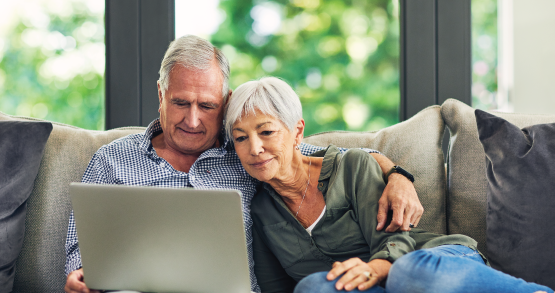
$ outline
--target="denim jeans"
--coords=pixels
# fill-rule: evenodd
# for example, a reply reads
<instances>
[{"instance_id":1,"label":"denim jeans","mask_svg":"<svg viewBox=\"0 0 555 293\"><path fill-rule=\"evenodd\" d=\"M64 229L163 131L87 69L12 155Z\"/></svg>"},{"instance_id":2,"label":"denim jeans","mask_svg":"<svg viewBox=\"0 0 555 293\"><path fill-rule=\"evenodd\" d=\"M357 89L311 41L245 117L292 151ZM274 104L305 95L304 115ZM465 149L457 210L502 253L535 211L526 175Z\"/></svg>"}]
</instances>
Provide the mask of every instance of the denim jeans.
<instances>
[{"instance_id":1,"label":"denim jeans","mask_svg":"<svg viewBox=\"0 0 555 293\"><path fill-rule=\"evenodd\" d=\"M376 286L362 292L373 293L418 293L422 292L431 293L506 292L520 293L542 291L553 293L554 291L547 287L532 283L526 282L486 266L481 257L477 252L465 246L459 245L446 245L433 248L414 251L398 259L393 265L390 270L386 284L386 288ZM310 275L303 279L297 284L294 293L307 293L317 292L324 293L339 292L335 287L335 281L326 281L327 272L319 272ZM357 289L350 292L361 292Z\"/></svg>"}]
</instances>

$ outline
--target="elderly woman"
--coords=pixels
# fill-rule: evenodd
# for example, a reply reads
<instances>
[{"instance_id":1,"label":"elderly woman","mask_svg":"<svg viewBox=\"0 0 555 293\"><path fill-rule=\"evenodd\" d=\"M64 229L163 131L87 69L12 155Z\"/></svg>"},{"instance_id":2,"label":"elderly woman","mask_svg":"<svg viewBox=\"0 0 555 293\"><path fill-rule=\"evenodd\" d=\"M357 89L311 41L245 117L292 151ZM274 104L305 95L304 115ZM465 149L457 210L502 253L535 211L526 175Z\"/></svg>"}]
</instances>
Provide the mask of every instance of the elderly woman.
<instances>
[{"instance_id":1,"label":"elderly woman","mask_svg":"<svg viewBox=\"0 0 555 293\"><path fill-rule=\"evenodd\" d=\"M409 232L388 233L376 231L378 202L390 172L385 176L372 156L362 150L352 149L342 154L334 145L310 157L301 155L298 146L302 141L305 124L299 98L287 83L277 78L269 77L240 85L233 94L227 109L225 127L245 170L253 177L265 183L252 200L251 211L253 222L255 273L263 292L328 292L359 290L369 292L532 292L540 290L554 292L548 288L511 277L487 266L485 258L477 251L475 240L463 235L438 235L414 228Z\"/></svg>"}]
</instances>

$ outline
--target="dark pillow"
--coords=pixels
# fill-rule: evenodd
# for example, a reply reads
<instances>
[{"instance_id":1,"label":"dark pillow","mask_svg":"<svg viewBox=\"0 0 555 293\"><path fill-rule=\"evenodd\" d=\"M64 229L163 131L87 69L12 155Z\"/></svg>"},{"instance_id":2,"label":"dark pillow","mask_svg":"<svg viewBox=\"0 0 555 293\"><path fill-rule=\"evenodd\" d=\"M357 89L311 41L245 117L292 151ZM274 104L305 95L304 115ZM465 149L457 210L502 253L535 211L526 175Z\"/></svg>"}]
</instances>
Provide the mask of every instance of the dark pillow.
<instances>
[{"instance_id":1,"label":"dark pillow","mask_svg":"<svg viewBox=\"0 0 555 293\"><path fill-rule=\"evenodd\" d=\"M48 122L10 121L0 121L0 292L11 292L15 273L15 263L22 247L25 228L26 202L33 188L35 178L38 172L45 145L52 130L52 124Z\"/></svg>"},{"instance_id":2,"label":"dark pillow","mask_svg":"<svg viewBox=\"0 0 555 293\"><path fill-rule=\"evenodd\" d=\"M555 288L555 248L555 124L538 124L521 129L501 118L477 109L475 113L480 140L486 155L486 171L488 183L487 196L486 241L489 259L493 268L522 279Z\"/></svg>"}]
</instances>

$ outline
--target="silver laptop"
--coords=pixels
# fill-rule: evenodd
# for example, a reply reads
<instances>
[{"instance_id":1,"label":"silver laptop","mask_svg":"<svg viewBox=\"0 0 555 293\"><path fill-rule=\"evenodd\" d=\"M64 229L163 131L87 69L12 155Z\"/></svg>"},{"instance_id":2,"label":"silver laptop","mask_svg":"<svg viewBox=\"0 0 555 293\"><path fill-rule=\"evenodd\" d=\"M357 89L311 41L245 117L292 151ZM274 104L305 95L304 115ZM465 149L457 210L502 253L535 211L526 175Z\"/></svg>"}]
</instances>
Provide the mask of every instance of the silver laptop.
<instances>
[{"instance_id":1,"label":"silver laptop","mask_svg":"<svg viewBox=\"0 0 555 293\"><path fill-rule=\"evenodd\" d=\"M108 290L129 290L147 292L251 292L240 192L233 190L201 190L189 188L168 188L70 183L70 195L73 207L85 280L88 288Z\"/></svg>"}]
</instances>

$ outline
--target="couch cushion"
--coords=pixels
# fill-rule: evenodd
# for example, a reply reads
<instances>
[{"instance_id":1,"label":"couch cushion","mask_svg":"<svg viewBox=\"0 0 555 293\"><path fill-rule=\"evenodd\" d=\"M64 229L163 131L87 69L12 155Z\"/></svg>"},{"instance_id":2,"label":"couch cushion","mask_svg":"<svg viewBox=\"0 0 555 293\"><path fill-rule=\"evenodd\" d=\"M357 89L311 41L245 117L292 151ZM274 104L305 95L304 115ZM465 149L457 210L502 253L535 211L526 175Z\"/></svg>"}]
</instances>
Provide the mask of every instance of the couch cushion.
<instances>
[{"instance_id":1,"label":"couch cushion","mask_svg":"<svg viewBox=\"0 0 555 293\"><path fill-rule=\"evenodd\" d=\"M550 260L555 260L555 250L550 248L555 241L555 230L551 227L555 221L555 144L555 123L534 125L521 129L505 120L480 110L475 111L479 137L486 155L487 181L487 230L486 237L489 259L492 267L519 278L529 281L555 288L555 267Z\"/></svg>"},{"instance_id":2,"label":"couch cushion","mask_svg":"<svg viewBox=\"0 0 555 293\"><path fill-rule=\"evenodd\" d=\"M69 215L71 208L68 192L70 182L79 182L92 156L99 147L125 135L144 131L145 127L128 127L105 131L97 131L87 130L59 123L53 123L53 129L45 148L43 156L33 190L29 198L27 207L26 230L22 251L16 263L16 273L14 287L14 292L62 292L66 278L64 273L65 259L65 242ZM10 116L0 112L0 120L38 120L30 118Z\"/></svg>"},{"instance_id":3,"label":"couch cushion","mask_svg":"<svg viewBox=\"0 0 555 293\"><path fill-rule=\"evenodd\" d=\"M446 233L445 216L445 171L442 148L441 147L444 130L444 125L440 112L440 106L431 106L421 111L408 120L375 132L358 132L334 131L317 134L306 137L303 142L320 146L334 145L349 148L362 147L374 149L379 151L394 162L407 170L414 175L415 179L414 185L425 211L418 228L438 233Z\"/></svg>"},{"instance_id":4,"label":"couch cushion","mask_svg":"<svg viewBox=\"0 0 555 293\"><path fill-rule=\"evenodd\" d=\"M22 247L25 231L25 222L27 206L26 202L32 190L42 157L44 148L52 129L52 124L48 122L6 121L0 121L0 225L0 292L11 292L15 275L15 264Z\"/></svg>"},{"instance_id":5,"label":"couch cushion","mask_svg":"<svg viewBox=\"0 0 555 293\"><path fill-rule=\"evenodd\" d=\"M447 182L448 187L447 200L447 229L449 234L463 234L471 237L478 241L478 248L486 254L486 211L487 207L486 198L487 183L486 174L485 154L482 146L478 138L478 133L474 113L475 109L457 100L449 99L441 106L441 113L446 125L450 132L450 142L447 163ZM555 116L547 115L518 114L508 113L491 113L497 116L501 117L521 128L535 124L555 122Z\"/></svg>"}]
</instances>

